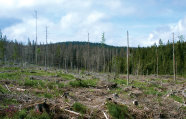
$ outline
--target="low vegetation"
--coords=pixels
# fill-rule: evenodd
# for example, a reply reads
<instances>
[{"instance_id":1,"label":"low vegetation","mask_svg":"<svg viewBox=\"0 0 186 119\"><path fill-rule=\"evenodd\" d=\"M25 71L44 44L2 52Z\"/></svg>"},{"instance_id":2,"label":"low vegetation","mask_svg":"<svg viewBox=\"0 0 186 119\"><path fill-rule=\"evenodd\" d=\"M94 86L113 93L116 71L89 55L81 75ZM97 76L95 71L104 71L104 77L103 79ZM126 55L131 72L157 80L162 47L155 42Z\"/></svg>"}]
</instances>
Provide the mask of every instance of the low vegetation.
<instances>
[{"instance_id":1,"label":"low vegetation","mask_svg":"<svg viewBox=\"0 0 186 119\"><path fill-rule=\"evenodd\" d=\"M75 72L62 73L63 71L55 70L51 69L47 71L40 69L42 70L34 70L34 68L27 68L23 69L10 67L11 68L0 68L1 73L0 74L0 80L2 83L0 84L0 114L2 113L5 115L0 115L2 119L37 119L35 118L46 119L53 118L53 113L39 112L36 111L35 108L25 108L18 112L19 105L30 105L30 103L40 103L46 99L53 108L58 105L62 108L69 109L67 110L72 111L82 114L75 117L83 118L89 116L95 119L104 118L103 112L100 110L104 110L105 114L109 117L115 119L130 119L135 118L138 116L153 118L152 113L159 117L158 113L154 113L163 108L166 112L170 112L171 114L165 114L168 115L172 115L182 117L181 113L179 114L173 114L172 112L178 109L176 101L180 103L184 103L184 98L181 92L183 84L185 83L185 80L179 79L175 82L174 82L169 78L162 78L157 79L152 76L152 78L147 78L142 76L137 79L131 79L131 83L127 87L127 80L120 77L126 77L118 73L117 79L111 78L115 76L111 74L108 80L108 76L103 73L96 73L92 72L87 75L87 72L81 73L74 71ZM65 115L70 118L71 118L75 115L65 111ZM134 99L138 101L138 105L133 104ZM185 109L184 105L179 110L183 112ZM132 111L135 110L140 112L141 111L145 113L136 113ZM174 94L170 94L170 90L174 89ZM146 112L145 108L147 108L151 111ZM60 112L54 115L64 114ZM169 83L175 83L174 85L169 85ZM81 78L75 78L77 77L83 77ZM112 86L116 84L118 86ZM98 107L95 110L95 106ZM171 109L167 107L172 107ZM5 111L4 113L1 110ZM56 104L55 106L52 104ZM173 116L169 116L170 118ZM5 113L7 111L9 112Z\"/></svg>"},{"instance_id":2,"label":"low vegetation","mask_svg":"<svg viewBox=\"0 0 186 119\"><path fill-rule=\"evenodd\" d=\"M111 115L113 119L132 119L133 118L129 111L128 107L125 105L116 104L111 102L107 102L107 105L106 103L108 111L110 115Z\"/></svg>"},{"instance_id":3,"label":"low vegetation","mask_svg":"<svg viewBox=\"0 0 186 119\"><path fill-rule=\"evenodd\" d=\"M98 81L98 79L89 79L85 80L80 80L70 81L69 84L73 87L92 87L96 86L96 85Z\"/></svg>"},{"instance_id":4,"label":"low vegetation","mask_svg":"<svg viewBox=\"0 0 186 119\"><path fill-rule=\"evenodd\" d=\"M78 102L75 102L72 107L73 110L82 114L85 114L87 110L87 107L84 105Z\"/></svg>"},{"instance_id":5,"label":"low vegetation","mask_svg":"<svg viewBox=\"0 0 186 119\"><path fill-rule=\"evenodd\" d=\"M172 93L171 98L178 102L183 103L183 98L174 94L173 95Z\"/></svg>"}]
</instances>

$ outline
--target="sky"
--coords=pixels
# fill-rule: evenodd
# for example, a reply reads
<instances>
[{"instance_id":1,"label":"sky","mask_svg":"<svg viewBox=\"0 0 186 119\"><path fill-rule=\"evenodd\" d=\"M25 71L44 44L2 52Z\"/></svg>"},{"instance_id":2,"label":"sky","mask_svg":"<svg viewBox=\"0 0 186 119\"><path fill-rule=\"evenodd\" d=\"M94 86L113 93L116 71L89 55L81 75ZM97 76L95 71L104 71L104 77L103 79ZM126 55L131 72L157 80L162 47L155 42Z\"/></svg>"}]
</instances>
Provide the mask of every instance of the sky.
<instances>
[{"instance_id":1,"label":"sky","mask_svg":"<svg viewBox=\"0 0 186 119\"><path fill-rule=\"evenodd\" d=\"M46 25L48 28L48 42L54 43L58 42L75 41L88 41L88 32L90 35L90 42L101 42L102 33L105 33L106 44L110 45L119 46L127 46L127 38L126 33L128 29L129 33L130 46L134 47L141 46L150 46L154 44L154 43L158 44L160 37L165 45L168 40L172 43L172 33L175 32L175 39L177 42L179 34L186 36L186 0L0 0L0 28L3 34L6 35L9 40L16 40L20 42L27 43L29 37L30 41L35 40L35 33L36 35L35 26L35 10L38 14L38 33L38 43L44 43L46 39Z\"/></svg>"}]
</instances>

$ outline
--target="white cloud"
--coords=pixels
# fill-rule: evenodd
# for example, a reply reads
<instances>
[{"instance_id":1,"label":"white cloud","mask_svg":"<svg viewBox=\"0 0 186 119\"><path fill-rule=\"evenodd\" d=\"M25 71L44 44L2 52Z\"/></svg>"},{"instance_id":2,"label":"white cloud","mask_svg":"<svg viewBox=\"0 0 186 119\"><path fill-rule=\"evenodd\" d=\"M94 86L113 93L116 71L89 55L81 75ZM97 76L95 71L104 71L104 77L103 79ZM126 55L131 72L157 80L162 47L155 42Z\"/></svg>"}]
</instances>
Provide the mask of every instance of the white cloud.
<instances>
[{"instance_id":1,"label":"white cloud","mask_svg":"<svg viewBox=\"0 0 186 119\"><path fill-rule=\"evenodd\" d=\"M92 13L91 14L87 16L86 22L87 24L91 24L96 22L100 20L106 16L102 13L100 12L94 12Z\"/></svg>"},{"instance_id":2,"label":"white cloud","mask_svg":"<svg viewBox=\"0 0 186 119\"><path fill-rule=\"evenodd\" d=\"M175 41L179 40L178 39L177 36L182 35L186 36L186 17L178 21L178 23L174 24L166 25L168 26L163 26L161 27L149 34L149 38L148 36L147 41L150 42L146 44L149 45L151 45L156 42L157 45L158 43L160 38L162 39L164 43L167 43L168 40L172 42L172 34L174 31L175 35Z\"/></svg>"},{"instance_id":3,"label":"white cloud","mask_svg":"<svg viewBox=\"0 0 186 119\"><path fill-rule=\"evenodd\" d=\"M62 17L60 23L62 28L65 29L69 29L73 26L77 25L78 22L79 24L79 19L78 14L74 13L68 13L68 14Z\"/></svg>"},{"instance_id":4,"label":"white cloud","mask_svg":"<svg viewBox=\"0 0 186 119\"><path fill-rule=\"evenodd\" d=\"M141 11L145 11L143 12L146 13L147 9L142 9L142 5L140 9L135 3L128 2L127 0L102 0L98 1L92 0L0 0L0 18L14 18L18 19L23 22L2 29L3 33L7 35L10 40L17 39L18 41L27 42L27 38L30 37L31 41L35 39L35 27L34 10L38 10L38 42L45 42L45 26L48 25L48 34L49 42L74 41L87 41L87 33L90 32L90 42L101 42L101 33L105 31L106 43L110 45L126 46L126 29L147 29L154 28L158 24L150 24L140 25L141 21L134 21L139 22L138 24L130 25L130 18L127 16L136 16L141 15ZM130 38L130 46L147 46L154 44L154 42L158 42L161 37L165 43L171 37L171 33L176 31L176 34L182 34L186 35L186 17L175 24L171 25L163 26L154 31L147 36L145 34L133 33L137 31L128 31L131 33ZM174 13L173 9L165 8L168 14ZM156 0L151 0L151 7L156 4ZM123 26L125 30L121 30ZM149 10L147 13L151 12ZM111 21L114 19L116 21Z\"/></svg>"}]
</instances>

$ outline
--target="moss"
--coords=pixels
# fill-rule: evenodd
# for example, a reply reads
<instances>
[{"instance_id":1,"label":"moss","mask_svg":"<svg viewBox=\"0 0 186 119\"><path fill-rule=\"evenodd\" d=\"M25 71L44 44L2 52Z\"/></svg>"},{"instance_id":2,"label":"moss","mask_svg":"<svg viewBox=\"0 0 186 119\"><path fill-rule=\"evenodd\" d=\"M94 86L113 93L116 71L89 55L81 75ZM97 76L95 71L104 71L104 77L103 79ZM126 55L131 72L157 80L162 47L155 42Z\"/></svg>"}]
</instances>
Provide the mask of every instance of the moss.
<instances>
[{"instance_id":1,"label":"moss","mask_svg":"<svg viewBox=\"0 0 186 119\"><path fill-rule=\"evenodd\" d=\"M114 119L132 119L132 118L131 114L130 114L127 106L123 105L116 104L111 102L108 102L106 105L109 113L112 117Z\"/></svg>"}]
</instances>

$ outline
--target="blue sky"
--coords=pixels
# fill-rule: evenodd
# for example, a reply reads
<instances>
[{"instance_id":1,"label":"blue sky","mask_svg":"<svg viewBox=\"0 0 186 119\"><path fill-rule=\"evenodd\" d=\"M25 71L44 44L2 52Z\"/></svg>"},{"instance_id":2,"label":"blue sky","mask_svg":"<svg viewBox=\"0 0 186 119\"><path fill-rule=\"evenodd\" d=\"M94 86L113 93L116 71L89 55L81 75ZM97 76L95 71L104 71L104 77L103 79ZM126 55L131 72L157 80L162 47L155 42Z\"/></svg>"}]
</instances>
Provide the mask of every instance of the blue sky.
<instances>
[{"instance_id":1,"label":"blue sky","mask_svg":"<svg viewBox=\"0 0 186 119\"><path fill-rule=\"evenodd\" d=\"M45 27L48 26L48 38L49 42L53 42L78 41L87 41L87 37L88 31L90 34L90 42L100 42L102 32L105 32L106 44L120 46L126 46L126 31L129 31L130 42L130 46L136 47L137 45L144 46L149 46L159 42L160 37L165 44L168 40L172 41L172 32L175 32L176 38L178 35L182 35L186 36L186 0L0 0L0 28L3 33L7 35L8 39L14 40L15 39L24 43L27 43L28 36L31 40L35 40L35 25L34 10L38 10L38 43L42 43L45 42Z\"/></svg>"}]
</instances>

